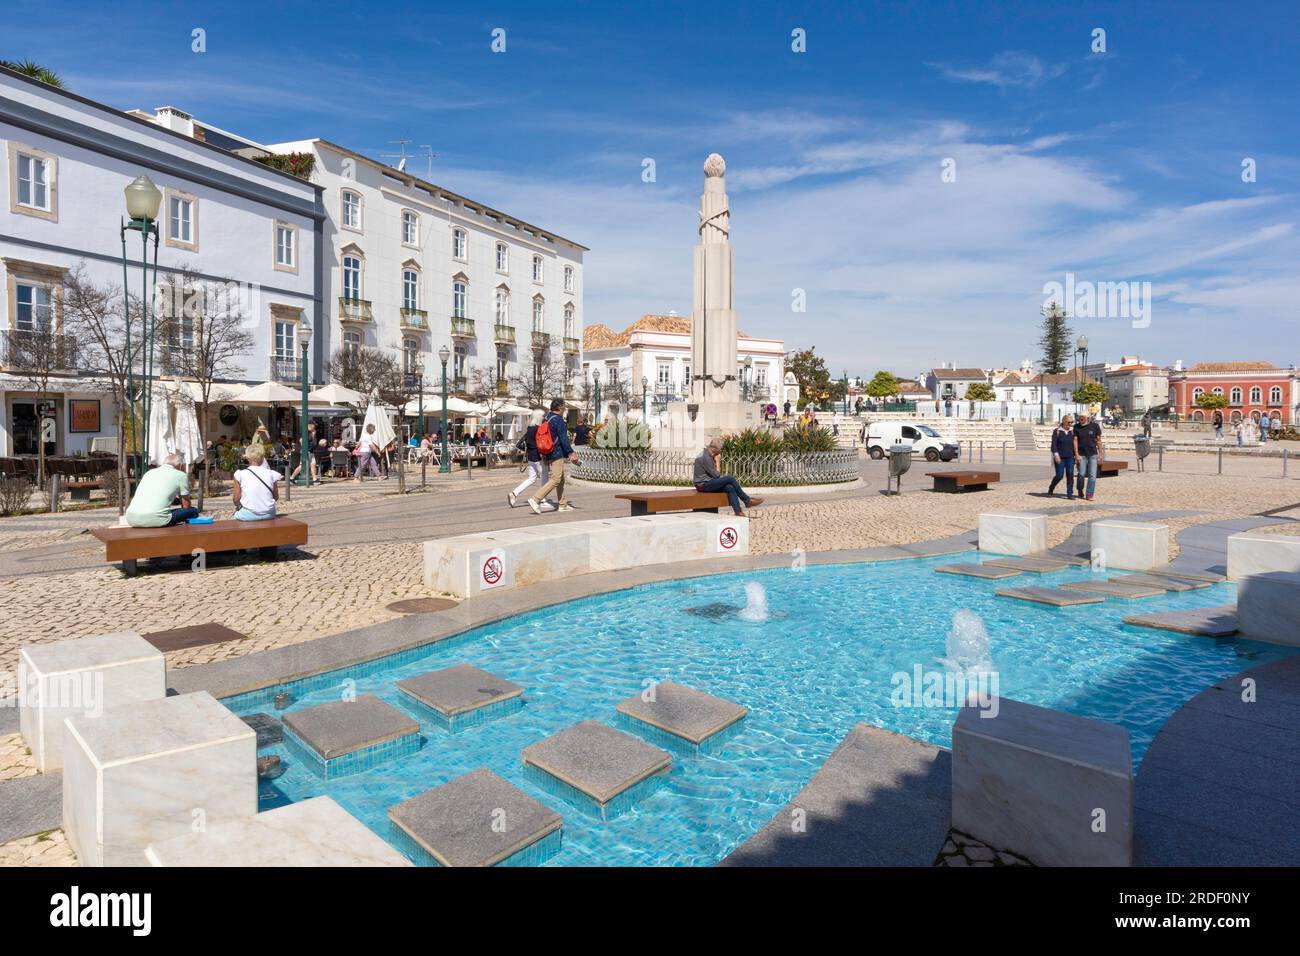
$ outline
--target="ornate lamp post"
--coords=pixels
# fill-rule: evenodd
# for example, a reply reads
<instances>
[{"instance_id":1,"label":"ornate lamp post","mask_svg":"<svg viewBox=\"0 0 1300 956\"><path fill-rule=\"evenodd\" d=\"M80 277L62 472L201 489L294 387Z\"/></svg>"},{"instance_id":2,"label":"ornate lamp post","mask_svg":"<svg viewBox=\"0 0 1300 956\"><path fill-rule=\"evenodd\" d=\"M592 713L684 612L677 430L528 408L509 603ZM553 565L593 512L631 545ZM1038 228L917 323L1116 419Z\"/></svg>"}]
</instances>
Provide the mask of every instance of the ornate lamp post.
<instances>
[{"instance_id":1,"label":"ornate lamp post","mask_svg":"<svg viewBox=\"0 0 1300 956\"><path fill-rule=\"evenodd\" d=\"M592 377L594 389L594 408L593 423L598 423L600 420L601 399L600 394L600 373L599 368L592 368Z\"/></svg>"},{"instance_id":2,"label":"ornate lamp post","mask_svg":"<svg viewBox=\"0 0 1300 956\"><path fill-rule=\"evenodd\" d=\"M308 352L313 330L311 325L304 314L299 326L298 333L301 350L301 418L300 429L301 433L300 446L300 484L305 487L310 485L310 465L312 449L308 447L309 442L308 425L308 386L309 382L308 371L309 365Z\"/></svg>"},{"instance_id":3,"label":"ornate lamp post","mask_svg":"<svg viewBox=\"0 0 1300 956\"><path fill-rule=\"evenodd\" d=\"M153 327L157 319L150 307L148 244L151 235L154 243L154 275L156 280L159 234L156 222L163 195L147 176L140 175L123 190L129 221L121 222L120 231L124 280L123 291L127 290L127 267L126 230L134 230L140 233L142 241L141 265L143 275L141 305L142 311L140 340L141 418L138 437L134 400L135 385L134 381L135 353L132 348L129 303L124 293L125 343L127 374L126 400L128 429L132 442L138 441L138 453L133 453L129 472L137 479L142 476L146 464L141 457L147 451L147 432L151 399Z\"/></svg>"},{"instance_id":4,"label":"ornate lamp post","mask_svg":"<svg viewBox=\"0 0 1300 956\"><path fill-rule=\"evenodd\" d=\"M752 356L746 355L743 365L742 401L751 401L752 389L753 361Z\"/></svg>"},{"instance_id":5,"label":"ornate lamp post","mask_svg":"<svg viewBox=\"0 0 1300 956\"><path fill-rule=\"evenodd\" d=\"M1076 388L1081 387L1087 362L1088 348L1088 340L1086 335L1079 335L1076 345L1076 357L1077 375ZM1079 357L1082 356L1081 363Z\"/></svg>"},{"instance_id":6,"label":"ornate lamp post","mask_svg":"<svg viewBox=\"0 0 1300 956\"><path fill-rule=\"evenodd\" d=\"M448 446L447 433L448 429L447 412L447 365L450 355L450 350L444 344L438 351L442 369L441 384L442 409L440 473L447 473L451 471L448 455Z\"/></svg>"},{"instance_id":7,"label":"ornate lamp post","mask_svg":"<svg viewBox=\"0 0 1300 956\"><path fill-rule=\"evenodd\" d=\"M643 410L643 421L648 422L648 413L647 396L649 381L648 377L644 375L641 380L643 394L642 396L643 400L642 404Z\"/></svg>"}]
</instances>

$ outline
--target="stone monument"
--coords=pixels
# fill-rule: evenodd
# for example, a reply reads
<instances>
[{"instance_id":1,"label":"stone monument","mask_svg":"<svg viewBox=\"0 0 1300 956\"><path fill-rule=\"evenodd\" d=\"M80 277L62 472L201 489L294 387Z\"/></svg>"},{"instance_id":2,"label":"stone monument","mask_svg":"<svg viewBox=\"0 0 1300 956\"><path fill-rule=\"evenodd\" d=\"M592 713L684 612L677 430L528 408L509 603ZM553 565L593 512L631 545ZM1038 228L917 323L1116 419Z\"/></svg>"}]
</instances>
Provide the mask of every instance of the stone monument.
<instances>
[{"instance_id":1,"label":"stone monument","mask_svg":"<svg viewBox=\"0 0 1300 956\"><path fill-rule=\"evenodd\" d=\"M703 446L710 437L760 424L757 404L741 402L737 369L737 327L733 288L734 254L730 241L730 208L725 186L726 164L721 156L713 152L704 163L704 187L699 211L698 242L694 250L694 280L691 343L690 384L688 402L670 404L666 436L661 433L660 445L693 450Z\"/></svg>"}]
</instances>

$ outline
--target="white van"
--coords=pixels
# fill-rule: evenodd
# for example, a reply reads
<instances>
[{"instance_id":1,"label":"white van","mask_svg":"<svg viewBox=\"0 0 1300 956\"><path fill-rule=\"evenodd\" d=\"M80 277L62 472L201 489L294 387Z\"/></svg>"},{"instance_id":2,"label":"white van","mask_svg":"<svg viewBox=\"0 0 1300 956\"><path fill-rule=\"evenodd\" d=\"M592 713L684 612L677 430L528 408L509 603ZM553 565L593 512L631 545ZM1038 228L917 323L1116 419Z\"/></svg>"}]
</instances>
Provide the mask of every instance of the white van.
<instances>
[{"instance_id":1,"label":"white van","mask_svg":"<svg viewBox=\"0 0 1300 956\"><path fill-rule=\"evenodd\" d=\"M864 443L871 458L877 460L884 458L893 444L912 444L914 454L923 454L926 460L931 462L940 460L946 462L961 458L959 443L948 442L931 427L921 424L910 424L900 421L882 421L869 423Z\"/></svg>"}]
</instances>

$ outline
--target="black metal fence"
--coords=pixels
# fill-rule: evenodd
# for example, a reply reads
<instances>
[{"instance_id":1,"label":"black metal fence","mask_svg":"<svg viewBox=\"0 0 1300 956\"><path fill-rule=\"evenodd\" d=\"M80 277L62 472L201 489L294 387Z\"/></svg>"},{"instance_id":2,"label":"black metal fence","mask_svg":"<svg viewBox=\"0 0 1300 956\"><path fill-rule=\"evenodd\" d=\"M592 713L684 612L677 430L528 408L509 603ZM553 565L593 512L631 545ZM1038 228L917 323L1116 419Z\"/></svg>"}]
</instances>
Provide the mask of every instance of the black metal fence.
<instances>
[{"instance_id":1,"label":"black metal fence","mask_svg":"<svg viewBox=\"0 0 1300 956\"><path fill-rule=\"evenodd\" d=\"M836 450L827 452L760 454L722 458L723 473L735 475L742 484L759 487L844 483L859 478L857 453L851 450ZM626 484L688 486L692 484L694 456L680 452L656 450L617 450L588 447L579 451L582 464L574 475L587 480Z\"/></svg>"}]
</instances>

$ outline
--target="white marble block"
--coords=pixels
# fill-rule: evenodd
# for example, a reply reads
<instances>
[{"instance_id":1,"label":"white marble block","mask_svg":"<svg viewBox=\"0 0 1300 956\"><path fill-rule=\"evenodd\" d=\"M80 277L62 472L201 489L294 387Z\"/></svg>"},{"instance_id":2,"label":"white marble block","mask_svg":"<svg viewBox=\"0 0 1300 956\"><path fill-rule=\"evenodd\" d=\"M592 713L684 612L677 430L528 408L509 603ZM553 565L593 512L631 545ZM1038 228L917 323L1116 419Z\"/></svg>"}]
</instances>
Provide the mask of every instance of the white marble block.
<instances>
[{"instance_id":1,"label":"white marble block","mask_svg":"<svg viewBox=\"0 0 1300 956\"><path fill-rule=\"evenodd\" d=\"M201 832L191 832L149 845L144 853L149 864L156 867L261 867L378 866L409 867L414 865L330 798L322 796L305 800L228 822Z\"/></svg>"},{"instance_id":2,"label":"white marble block","mask_svg":"<svg viewBox=\"0 0 1300 956\"><path fill-rule=\"evenodd\" d=\"M1045 551L1047 547L1047 515L1028 513L980 513L979 518L978 549L985 552L1021 556Z\"/></svg>"},{"instance_id":3,"label":"white marble block","mask_svg":"<svg viewBox=\"0 0 1300 956\"><path fill-rule=\"evenodd\" d=\"M1119 726L1032 705L1002 697L994 717L974 706L961 709L952 731L952 827L997 849L1015 852L1042 866L1129 866L1132 860L1133 784L1129 731Z\"/></svg>"},{"instance_id":4,"label":"white marble block","mask_svg":"<svg viewBox=\"0 0 1300 956\"><path fill-rule=\"evenodd\" d=\"M1169 529L1167 525L1153 523L1117 520L1094 521L1090 526L1090 539L1093 565L1107 569L1146 570L1166 565L1170 560Z\"/></svg>"},{"instance_id":5,"label":"white marble block","mask_svg":"<svg viewBox=\"0 0 1300 956\"><path fill-rule=\"evenodd\" d=\"M1239 580L1249 575L1273 572L1300 572L1300 536L1250 533L1238 533L1227 538L1227 576L1229 580Z\"/></svg>"},{"instance_id":6,"label":"white marble block","mask_svg":"<svg viewBox=\"0 0 1300 956\"><path fill-rule=\"evenodd\" d=\"M63 825L69 841L83 866L146 866L145 849L152 843L225 824L257 813L256 733L206 692L115 706L99 716L79 716L66 719L63 788Z\"/></svg>"},{"instance_id":7,"label":"white marble block","mask_svg":"<svg viewBox=\"0 0 1300 956\"><path fill-rule=\"evenodd\" d=\"M520 587L582 574L680 561L744 555L749 551L748 518L727 515L689 512L547 524L464 535L424 542L424 585L460 597L470 597L496 589Z\"/></svg>"},{"instance_id":8,"label":"white marble block","mask_svg":"<svg viewBox=\"0 0 1300 956\"><path fill-rule=\"evenodd\" d=\"M1254 639L1291 646L1300 646L1300 572L1277 571L1250 575L1238 581L1237 616L1238 634Z\"/></svg>"},{"instance_id":9,"label":"white marble block","mask_svg":"<svg viewBox=\"0 0 1300 956\"><path fill-rule=\"evenodd\" d=\"M130 702L162 699L167 691L164 654L132 631L21 648L19 655L20 730L40 772L48 772L62 768L63 722L66 717L99 714L107 707Z\"/></svg>"}]
</instances>

